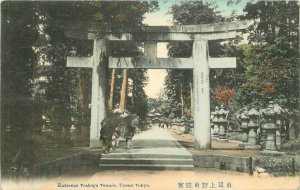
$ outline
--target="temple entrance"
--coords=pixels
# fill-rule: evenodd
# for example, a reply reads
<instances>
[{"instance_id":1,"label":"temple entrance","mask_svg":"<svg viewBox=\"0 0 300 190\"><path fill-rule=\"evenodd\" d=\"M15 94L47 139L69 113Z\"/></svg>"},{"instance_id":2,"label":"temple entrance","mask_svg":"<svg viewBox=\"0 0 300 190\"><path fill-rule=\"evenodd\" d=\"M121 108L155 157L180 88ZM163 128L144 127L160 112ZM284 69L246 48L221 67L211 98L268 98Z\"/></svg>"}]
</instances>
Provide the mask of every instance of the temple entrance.
<instances>
[{"instance_id":1,"label":"temple entrance","mask_svg":"<svg viewBox=\"0 0 300 190\"><path fill-rule=\"evenodd\" d=\"M150 26L145 28L145 31L136 33L123 34L119 39L111 35L107 35L100 39L96 34L98 30L94 28L93 32L89 32L88 26L82 26L83 30L89 38L94 40L93 57L68 57L67 64L70 67L87 67L93 69L92 82L92 96L90 142L90 148L99 147L100 122L105 118L107 107L105 90L107 84L105 83L107 75L106 70L107 66L111 68L134 69L138 68L153 69L193 69L194 113L194 139L196 147L202 149L211 149L210 106L209 77L209 69L220 68L234 68L236 64L235 58L213 58L209 57L208 48L208 41L213 40L236 38L236 31L246 28L247 22L234 22L230 23L222 23L199 25L186 25L166 27L164 26ZM144 57L109 57L107 49L109 41L120 40L132 40L133 36L135 40L144 42ZM168 42L170 41L193 41L192 58L157 58L157 42ZM82 31L73 31L66 33L71 35L80 33L82 36ZM66 24L63 26L66 31L73 29Z\"/></svg>"}]
</instances>

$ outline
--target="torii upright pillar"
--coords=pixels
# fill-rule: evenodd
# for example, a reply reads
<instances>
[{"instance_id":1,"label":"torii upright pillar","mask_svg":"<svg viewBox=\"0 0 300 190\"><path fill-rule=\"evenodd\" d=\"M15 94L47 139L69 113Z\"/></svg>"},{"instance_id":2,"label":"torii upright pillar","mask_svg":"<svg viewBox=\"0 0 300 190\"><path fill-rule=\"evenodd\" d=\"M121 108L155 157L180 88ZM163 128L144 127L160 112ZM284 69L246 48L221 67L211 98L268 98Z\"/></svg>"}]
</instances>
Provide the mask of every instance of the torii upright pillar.
<instances>
[{"instance_id":1,"label":"torii upright pillar","mask_svg":"<svg viewBox=\"0 0 300 190\"><path fill-rule=\"evenodd\" d=\"M210 109L209 74L209 70L208 47L208 42L205 40L195 40L193 43L193 61L194 65L193 72L194 106L194 137L195 145L200 149L211 149L210 120Z\"/></svg>"},{"instance_id":2,"label":"torii upright pillar","mask_svg":"<svg viewBox=\"0 0 300 190\"><path fill-rule=\"evenodd\" d=\"M91 109L92 109L91 113L91 117L90 140L90 148L95 148L100 147L100 141L99 141L101 125L100 126L101 121L105 118L107 105L106 102L106 79L108 59L107 54L107 41L104 39L94 39L93 58L93 63L92 80L97 82L92 82L92 94Z\"/></svg>"},{"instance_id":3,"label":"torii upright pillar","mask_svg":"<svg viewBox=\"0 0 300 190\"><path fill-rule=\"evenodd\" d=\"M107 105L106 98L106 86L107 78L106 80L108 60L107 49L107 39L94 39L93 56L91 57L67 57L67 67L75 67L92 68L92 89L91 112L90 135L90 148L99 148L100 144L99 137L100 137L101 121L105 118Z\"/></svg>"}]
</instances>

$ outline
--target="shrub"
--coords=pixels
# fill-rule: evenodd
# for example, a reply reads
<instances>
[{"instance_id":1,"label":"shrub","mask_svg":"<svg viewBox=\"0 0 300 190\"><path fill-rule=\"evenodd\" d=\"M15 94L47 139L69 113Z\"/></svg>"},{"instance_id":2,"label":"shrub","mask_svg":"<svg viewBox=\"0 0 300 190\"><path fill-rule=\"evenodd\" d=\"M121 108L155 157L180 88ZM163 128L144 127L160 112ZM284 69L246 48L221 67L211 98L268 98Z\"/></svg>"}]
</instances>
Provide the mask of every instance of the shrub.
<instances>
[{"instance_id":1,"label":"shrub","mask_svg":"<svg viewBox=\"0 0 300 190\"><path fill-rule=\"evenodd\" d=\"M254 168L256 167L260 167L266 169L267 172L275 176L280 176L293 175L293 159L289 157L276 157L264 156L260 156L262 157L258 157L254 158Z\"/></svg>"},{"instance_id":2,"label":"shrub","mask_svg":"<svg viewBox=\"0 0 300 190\"><path fill-rule=\"evenodd\" d=\"M281 148L281 150L287 152L287 153L291 153L296 154L294 153L300 152L300 139L296 139L294 140L290 140L282 145Z\"/></svg>"}]
</instances>

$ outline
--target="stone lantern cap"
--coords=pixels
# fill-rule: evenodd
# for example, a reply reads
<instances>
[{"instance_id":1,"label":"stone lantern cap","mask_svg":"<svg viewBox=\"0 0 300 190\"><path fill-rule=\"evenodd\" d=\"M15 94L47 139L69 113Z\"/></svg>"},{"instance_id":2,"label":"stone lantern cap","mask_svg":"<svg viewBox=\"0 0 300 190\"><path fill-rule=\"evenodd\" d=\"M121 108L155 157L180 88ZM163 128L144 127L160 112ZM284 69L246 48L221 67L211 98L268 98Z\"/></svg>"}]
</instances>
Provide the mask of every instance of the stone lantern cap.
<instances>
[{"instance_id":1,"label":"stone lantern cap","mask_svg":"<svg viewBox=\"0 0 300 190\"><path fill-rule=\"evenodd\" d=\"M221 107L219 111L218 112L219 115L225 115L229 113L229 111L227 111L224 109L224 105L221 105Z\"/></svg>"},{"instance_id":2,"label":"stone lantern cap","mask_svg":"<svg viewBox=\"0 0 300 190\"><path fill-rule=\"evenodd\" d=\"M242 113L240 117L243 121L244 118L245 120L250 118L249 117L247 114L243 113Z\"/></svg>"},{"instance_id":3,"label":"stone lantern cap","mask_svg":"<svg viewBox=\"0 0 300 190\"><path fill-rule=\"evenodd\" d=\"M254 108L251 108L248 113L248 115L249 117L254 116L258 117L259 116L259 112Z\"/></svg>"},{"instance_id":4,"label":"stone lantern cap","mask_svg":"<svg viewBox=\"0 0 300 190\"><path fill-rule=\"evenodd\" d=\"M215 111L218 111L219 109L219 107L217 105L215 108Z\"/></svg>"},{"instance_id":5,"label":"stone lantern cap","mask_svg":"<svg viewBox=\"0 0 300 190\"><path fill-rule=\"evenodd\" d=\"M264 109L262 113L263 113L263 115L271 116L275 115L274 106L272 105L267 105L269 106L265 109Z\"/></svg>"},{"instance_id":6,"label":"stone lantern cap","mask_svg":"<svg viewBox=\"0 0 300 190\"><path fill-rule=\"evenodd\" d=\"M213 112L212 115L213 116L212 120L213 122L217 122L218 120L218 115L217 117L218 113L217 112Z\"/></svg>"},{"instance_id":7,"label":"stone lantern cap","mask_svg":"<svg viewBox=\"0 0 300 190\"><path fill-rule=\"evenodd\" d=\"M259 113L255 108L251 108L248 113L249 119L250 117L248 127L251 128L258 128L260 125L258 121Z\"/></svg>"},{"instance_id":8,"label":"stone lantern cap","mask_svg":"<svg viewBox=\"0 0 300 190\"><path fill-rule=\"evenodd\" d=\"M221 108L218 112L219 117L218 122L227 122L226 117L226 115L230 112L225 110L224 109L222 104L221 107Z\"/></svg>"},{"instance_id":9,"label":"stone lantern cap","mask_svg":"<svg viewBox=\"0 0 300 190\"><path fill-rule=\"evenodd\" d=\"M213 116L217 115L217 112L216 111L212 111L211 114Z\"/></svg>"},{"instance_id":10,"label":"stone lantern cap","mask_svg":"<svg viewBox=\"0 0 300 190\"><path fill-rule=\"evenodd\" d=\"M262 129L267 130L276 130L277 129L277 125L273 123L264 123L266 124L262 124Z\"/></svg>"},{"instance_id":11,"label":"stone lantern cap","mask_svg":"<svg viewBox=\"0 0 300 190\"><path fill-rule=\"evenodd\" d=\"M276 103L275 105L274 103L274 110L276 114L283 114L285 111L280 105Z\"/></svg>"}]
</instances>

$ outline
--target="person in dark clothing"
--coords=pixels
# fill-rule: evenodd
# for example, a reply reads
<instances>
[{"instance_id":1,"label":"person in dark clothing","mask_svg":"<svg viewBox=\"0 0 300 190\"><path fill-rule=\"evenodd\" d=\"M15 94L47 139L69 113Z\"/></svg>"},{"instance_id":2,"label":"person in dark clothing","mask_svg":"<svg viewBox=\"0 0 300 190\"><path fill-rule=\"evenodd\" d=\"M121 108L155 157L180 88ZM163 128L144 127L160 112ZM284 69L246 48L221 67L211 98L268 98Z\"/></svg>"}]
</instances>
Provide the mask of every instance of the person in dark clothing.
<instances>
[{"instance_id":1,"label":"person in dark clothing","mask_svg":"<svg viewBox=\"0 0 300 190\"><path fill-rule=\"evenodd\" d=\"M124 137L126 140L126 148L130 148L132 144L132 139L134 135L135 131L135 128L130 125L127 125L125 129Z\"/></svg>"},{"instance_id":2,"label":"person in dark clothing","mask_svg":"<svg viewBox=\"0 0 300 190\"><path fill-rule=\"evenodd\" d=\"M125 130L124 135L125 140L126 138L126 148L130 148L132 144L132 139L135 133L135 131L139 124L139 120L138 116L137 116L133 114L131 115L130 115L125 118L126 122Z\"/></svg>"},{"instance_id":3,"label":"person in dark clothing","mask_svg":"<svg viewBox=\"0 0 300 190\"><path fill-rule=\"evenodd\" d=\"M120 121L119 116L116 115L112 113L110 113L106 118L105 117L101 123L100 138L100 139L102 142L102 151L107 154L112 146L112 139L113 133L114 133L117 126L119 125Z\"/></svg>"}]
</instances>

